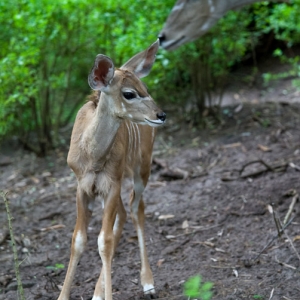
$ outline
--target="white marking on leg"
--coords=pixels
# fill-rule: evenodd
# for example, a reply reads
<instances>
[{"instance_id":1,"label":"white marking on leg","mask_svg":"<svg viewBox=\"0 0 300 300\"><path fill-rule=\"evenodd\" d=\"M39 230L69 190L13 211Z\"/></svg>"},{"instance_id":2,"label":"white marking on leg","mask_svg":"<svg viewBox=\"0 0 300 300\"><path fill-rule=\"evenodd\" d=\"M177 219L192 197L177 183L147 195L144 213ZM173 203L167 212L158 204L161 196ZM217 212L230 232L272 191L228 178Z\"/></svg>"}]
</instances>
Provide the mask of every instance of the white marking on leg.
<instances>
[{"instance_id":1,"label":"white marking on leg","mask_svg":"<svg viewBox=\"0 0 300 300\"><path fill-rule=\"evenodd\" d=\"M101 257L101 253L104 249L104 231L101 231L100 235L98 237L98 247L100 255Z\"/></svg>"},{"instance_id":2,"label":"white marking on leg","mask_svg":"<svg viewBox=\"0 0 300 300\"><path fill-rule=\"evenodd\" d=\"M81 253L84 251L85 241L83 236L81 232L82 231L77 231L76 235L75 240L74 246L76 250L77 251Z\"/></svg>"},{"instance_id":3,"label":"white marking on leg","mask_svg":"<svg viewBox=\"0 0 300 300\"><path fill-rule=\"evenodd\" d=\"M119 216L117 213L113 228L114 236L116 234L120 226L120 223Z\"/></svg>"},{"instance_id":4,"label":"white marking on leg","mask_svg":"<svg viewBox=\"0 0 300 300\"><path fill-rule=\"evenodd\" d=\"M143 290L145 294L154 294L155 292L154 286L151 284L146 284L143 286Z\"/></svg>"},{"instance_id":5,"label":"white marking on leg","mask_svg":"<svg viewBox=\"0 0 300 300\"><path fill-rule=\"evenodd\" d=\"M92 300L103 300L105 299L99 296L93 296Z\"/></svg>"},{"instance_id":6,"label":"white marking on leg","mask_svg":"<svg viewBox=\"0 0 300 300\"><path fill-rule=\"evenodd\" d=\"M140 227L138 225L137 231L138 237L138 241L140 249L140 252L142 260L143 260L143 258L145 254L145 250L144 243L143 244L144 238L143 233Z\"/></svg>"}]
</instances>

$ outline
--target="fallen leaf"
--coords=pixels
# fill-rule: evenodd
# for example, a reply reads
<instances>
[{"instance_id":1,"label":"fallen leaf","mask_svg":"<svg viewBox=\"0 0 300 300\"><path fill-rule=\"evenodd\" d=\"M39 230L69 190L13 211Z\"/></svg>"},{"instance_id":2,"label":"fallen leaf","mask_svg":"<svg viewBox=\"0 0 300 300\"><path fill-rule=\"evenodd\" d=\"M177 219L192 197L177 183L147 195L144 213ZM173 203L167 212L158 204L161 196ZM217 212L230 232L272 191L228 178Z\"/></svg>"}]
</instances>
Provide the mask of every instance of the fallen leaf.
<instances>
[{"instance_id":1,"label":"fallen leaf","mask_svg":"<svg viewBox=\"0 0 300 300\"><path fill-rule=\"evenodd\" d=\"M236 277L238 277L238 271L235 269L233 269L233 272Z\"/></svg>"},{"instance_id":2,"label":"fallen leaf","mask_svg":"<svg viewBox=\"0 0 300 300\"><path fill-rule=\"evenodd\" d=\"M157 263L157 266L160 267L161 267L161 266L165 260L166 259L159 259Z\"/></svg>"},{"instance_id":3,"label":"fallen leaf","mask_svg":"<svg viewBox=\"0 0 300 300\"><path fill-rule=\"evenodd\" d=\"M222 146L221 148L225 149L229 148L233 148L240 147L243 145L239 142L236 143L228 144Z\"/></svg>"},{"instance_id":4,"label":"fallen leaf","mask_svg":"<svg viewBox=\"0 0 300 300\"><path fill-rule=\"evenodd\" d=\"M157 218L160 220L164 220L173 218L176 216L169 214L165 215L161 215Z\"/></svg>"},{"instance_id":5,"label":"fallen leaf","mask_svg":"<svg viewBox=\"0 0 300 300\"><path fill-rule=\"evenodd\" d=\"M267 205L267 209L271 215L272 213L273 215L273 207L271 205Z\"/></svg>"},{"instance_id":6,"label":"fallen leaf","mask_svg":"<svg viewBox=\"0 0 300 300\"><path fill-rule=\"evenodd\" d=\"M173 235L168 235L167 234L166 239L175 239L177 237Z\"/></svg>"},{"instance_id":7,"label":"fallen leaf","mask_svg":"<svg viewBox=\"0 0 300 300\"><path fill-rule=\"evenodd\" d=\"M186 229L189 228L189 224L187 220L185 220L182 224L182 229Z\"/></svg>"},{"instance_id":8,"label":"fallen leaf","mask_svg":"<svg viewBox=\"0 0 300 300\"><path fill-rule=\"evenodd\" d=\"M205 241L204 244L210 247L214 247L215 246L214 243L207 241Z\"/></svg>"},{"instance_id":9,"label":"fallen leaf","mask_svg":"<svg viewBox=\"0 0 300 300\"><path fill-rule=\"evenodd\" d=\"M42 177L50 177L52 174L50 172L46 171L42 173Z\"/></svg>"},{"instance_id":10,"label":"fallen leaf","mask_svg":"<svg viewBox=\"0 0 300 300\"><path fill-rule=\"evenodd\" d=\"M234 109L234 113L239 113L243 108L243 104L241 103Z\"/></svg>"},{"instance_id":11,"label":"fallen leaf","mask_svg":"<svg viewBox=\"0 0 300 300\"><path fill-rule=\"evenodd\" d=\"M293 240L294 241L300 240L300 235L298 235L294 237Z\"/></svg>"},{"instance_id":12,"label":"fallen leaf","mask_svg":"<svg viewBox=\"0 0 300 300\"><path fill-rule=\"evenodd\" d=\"M135 243L138 239L138 237L137 236L134 236L127 238L127 241L130 243Z\"/></svg>"},{"instance_id":13,"label":"fallen leaf","mask_svg":"<svg viewBox=\"0 0 300 300\"><path fill-rule=\"evenodd\" d=\"M215 248L216 251L224 253L227 251L224 250L219 248Z\"/></svg>"},{"instance_id":14,"label":"fallen leaf","mask_svg":"<svg viewBox=\"0 0 300 300\"><path fill-rule=\"evenodd\" d=\"M36 184L37 184L41 181L39 179L33 176L30 176L31 180Z\"/></svg>"},{"instance_id":15,"label":"fallen leaf","mask_svg":"<svg viewBox=\"0 0 300 300\"><path fill-rule=\"evenodd\" d=\"M154 181L156 182L152 182L148 184L149 187L154 188L158 187L162 187L166 186L166 182L164 181L160 182L162 181Z\"/></svg>"},{"instance_id":16,"label":"fallen leaf","mask_svg":"<svg viewBox=\"0 0 300 300\"><path fill-rule=\"evenodd\" d=\"M264 152L268 152L273 151L268 147L260 144L259 143L257 147L259 147L257 148Z\"/></svg>"}]
</instances>

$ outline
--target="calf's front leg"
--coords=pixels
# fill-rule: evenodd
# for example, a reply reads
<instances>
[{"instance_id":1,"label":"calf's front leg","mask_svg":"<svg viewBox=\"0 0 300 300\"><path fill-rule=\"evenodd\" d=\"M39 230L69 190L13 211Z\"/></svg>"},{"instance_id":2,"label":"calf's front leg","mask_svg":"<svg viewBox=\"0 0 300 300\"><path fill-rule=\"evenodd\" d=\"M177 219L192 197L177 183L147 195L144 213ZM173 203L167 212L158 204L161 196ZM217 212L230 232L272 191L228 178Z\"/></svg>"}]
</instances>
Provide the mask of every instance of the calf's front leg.
<instances>
[{"instance_id":1,"label":"calf's front leg","mask_svg":"<svg viewBox=\"0 0 300 300\"><path fill-rule=\"evenodd\" d=\"M78 265L81 256L85 249L87 241L87 228L92 215L91 204L94 200L88 196L85 192L78 187L76 196L77 212L77 218L75 227L72 238L71 253L70 259L67 272L61 293L58 300L68 300L70 296L71 287L75 274L77 265Z\"/></svg>"}]
</instances>

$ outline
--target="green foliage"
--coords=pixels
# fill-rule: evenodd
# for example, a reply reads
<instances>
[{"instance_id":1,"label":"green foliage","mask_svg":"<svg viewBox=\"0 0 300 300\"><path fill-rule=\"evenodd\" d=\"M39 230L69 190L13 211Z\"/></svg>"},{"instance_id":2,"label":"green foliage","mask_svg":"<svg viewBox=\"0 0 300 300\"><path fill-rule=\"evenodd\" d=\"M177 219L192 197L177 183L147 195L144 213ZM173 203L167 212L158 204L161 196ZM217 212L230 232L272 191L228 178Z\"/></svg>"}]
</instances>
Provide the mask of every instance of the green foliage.
<instances>
[{"instance_id":1,"label":"green foliage","mask_svg":"<svg viewBox=\"0 0 300 300\"><path fill-rule=\"evenodd\" d=\"M41 0L13 0L0 2L0 134L0 138L16 134L28 147L43 155L49 147L54 147L65 141L60 137L59 130L73 120L79 107L89 93L87 76L96 54L102 53L111 57L117 66L121 65L134 54L144 49L156 40L157 34L161 29L175 0L114 1L110 0L63 0L59 1ZM276 38L285 42L288 47L300 42L300 0L291 0L290 3L276 3L262 2L238 11L231 11L223 18L205 35L195 42L187 44L172 52L160 50L150 76L145 79L152 96L164 106L170 103L185 104L190 98L195 112L190 118L198 121L206 114L207 106L212 112L221 103L222 95L232 66L243 60L245 54L250 53L258 42L261 35L273 31ZM293 66L293 74L297 77L294 82L295 86L300 86L299 58L289 58ZM213 95L219 93L219 101L213 102ZM285 59L278 49L275 54ZM273 74L264 76L272 80ZM218 120L218 109L216 115Z\"/></svg>"},{"instance_id":2,"label":"green foliage","mask_svg":"<svg viewBox=\"0 0 300 300\"><path fill-rule=\"evenodd\" d=\"M213 294L211 290L213 286L213 282L206 282L202 283L202 279L200 275L195 276L191 277L185 282L184 287L184 295L188 297L194 298L198 298L204 300L209 300L211 299Z\"/></svg>"},{"instance_id":3,"label":"green foliage","mask_svg":"<svg viewBox=\"0 0 300 300\"><path fill-rule=\"evenodd\" d=\"M133 55L148 46L156 40L157 33L169 10L167 4L173 5L171 0L161 3L161 1L116 1L108 0L104 1L66 0L61 1L39 0L14 0L0 2L0 82L1 86L0 95L0 137L16 133L28 147L28 141L38 141L30 147L44 155L47 148L59 144L59 128L67 124L74 116L79 106L89 92L87 81L87 75L93 63L94 57L99 53L108 54L114 61L116 66L120 65ZM150 23L153 30L149 31ZM35 133L32 139L31 133Z\"/></svg>"},{"instance_id":4,"label":"green foliage","mask_svg":"<svg viewBox=\"0 0 300 300\"><path fill-rule=\"evenodd\" d=\"M265 13L257 14L259 18L258 22L262 25L264 32L273 32L277 40L284 42L287 48L291 48L294 45L300 43L300 0L292 0L287 3L279 3L270 10L269 11L265 8L259 7L257 3L256 6L260 11ZM263 76L265 84L268 84L271 80L275 80L290 77L294 77L292 83L294 87L300 89L300 56L298 55L288 56L279 48L274 51L273 55L280 58L281 62L285 64L288 64L292 67L287 71L276 74L270 73L265 73ZM262 21L263 16L265 16L264 21Z\"/></svg>"}]
</instances>

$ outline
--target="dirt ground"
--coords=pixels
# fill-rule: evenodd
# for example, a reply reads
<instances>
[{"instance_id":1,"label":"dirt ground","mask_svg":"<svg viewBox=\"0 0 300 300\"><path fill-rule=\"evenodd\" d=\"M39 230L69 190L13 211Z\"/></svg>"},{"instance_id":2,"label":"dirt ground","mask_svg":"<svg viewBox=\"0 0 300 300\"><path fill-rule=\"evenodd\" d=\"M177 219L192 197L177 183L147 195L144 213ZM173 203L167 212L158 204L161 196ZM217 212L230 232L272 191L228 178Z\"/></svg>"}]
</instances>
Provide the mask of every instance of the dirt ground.
<instances>
[{"instance_id":1,"label":"dirt ground","mask_svg":"<svg viewBox=\"0 0 300 300\"><path fill-rule=\"evenodd\" d=\"M300 191L300 105L296 103L279 102L274 98L275 102L254 103L224 108L224 125L200 131L181 123L179 127L171 111L168 112L169 124L161 130L156 140L151 178L144 195L146 206L146 239L150 263L154 274L158 299L188 299L182 295L184 281L191 276L201 274L203 280L214 282L213 299L223 300L248 299L300 299L299 261L300 243L299 227L300 219L298 201L292 211L292 221L279 238L272 212L283 222L292 201ZM0 188L8 192L20 263L20 270L25 290L26 299L56 299L64 279L69 258L71 237L76 218L75 196L76 184L74 176L66 164L67 149L61 149L42 159L20 149L13 142L2 148L0 159ZM140 260L136 234L129 216L113 262L113 285L114 299L125 300L145 299L139 281ZM102 209L98 201L88 231L89 236L88 247L78 267L70 299L90 299L102 265L97 248L97 237L101 227ZM1 198L0 211L0 299L17 300L17 284L15 278L6 214ZM131 185L128 181L123 188L123 197L128 212L127 200Z\"/></svg>"}]
</instances>

